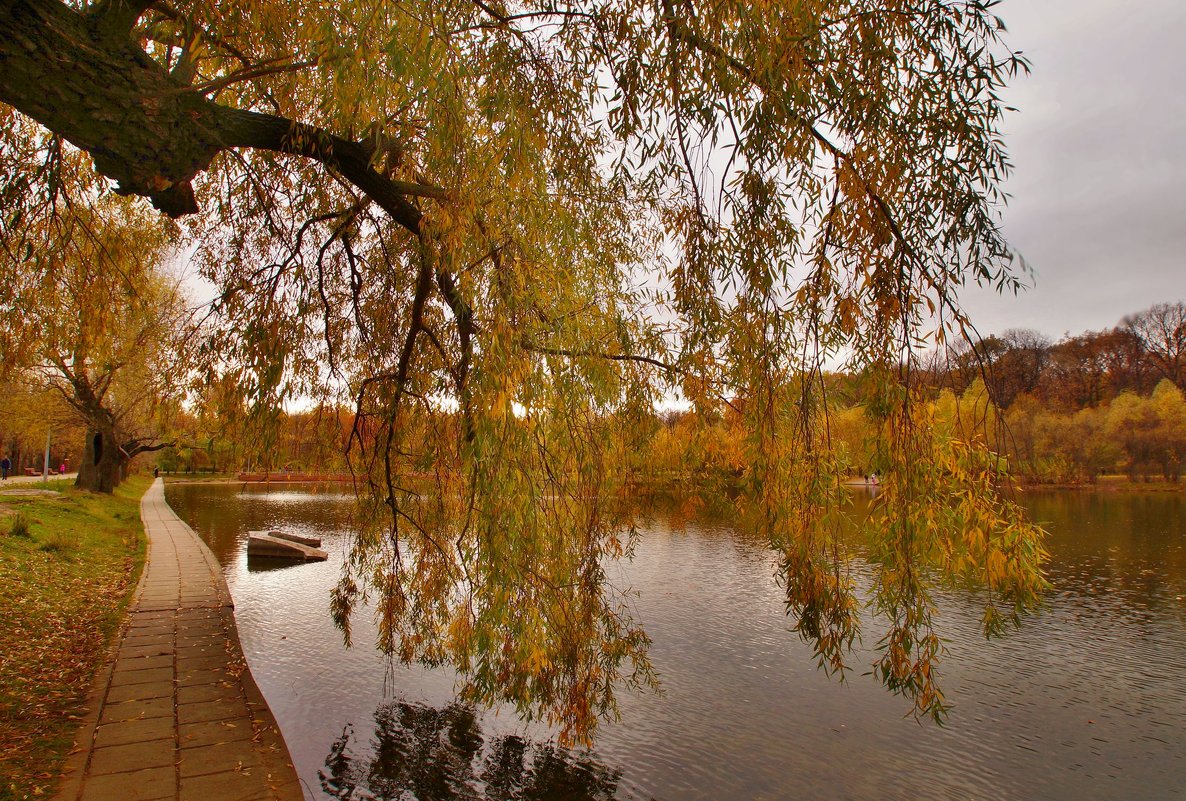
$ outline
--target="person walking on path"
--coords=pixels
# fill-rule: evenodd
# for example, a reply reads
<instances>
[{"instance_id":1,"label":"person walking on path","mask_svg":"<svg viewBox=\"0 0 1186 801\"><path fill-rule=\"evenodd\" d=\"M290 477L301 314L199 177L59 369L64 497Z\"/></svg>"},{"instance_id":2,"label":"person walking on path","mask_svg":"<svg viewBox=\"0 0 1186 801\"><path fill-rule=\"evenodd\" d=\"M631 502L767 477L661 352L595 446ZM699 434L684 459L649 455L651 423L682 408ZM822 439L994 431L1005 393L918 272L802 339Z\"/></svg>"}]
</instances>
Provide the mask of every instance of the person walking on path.
<instances>
[{"instance_id":1,"label":"person walking on path","mask_svg":"<svg viewBox=\"0 0 1186 801\"><path fill-rule=\"evenodd\" d=\"M5 481L8 479L8 474L11 469L12 465L10 458L6 454L0 462L0 472L2 472L2 476Z\"/></svg>"}]
</instances>

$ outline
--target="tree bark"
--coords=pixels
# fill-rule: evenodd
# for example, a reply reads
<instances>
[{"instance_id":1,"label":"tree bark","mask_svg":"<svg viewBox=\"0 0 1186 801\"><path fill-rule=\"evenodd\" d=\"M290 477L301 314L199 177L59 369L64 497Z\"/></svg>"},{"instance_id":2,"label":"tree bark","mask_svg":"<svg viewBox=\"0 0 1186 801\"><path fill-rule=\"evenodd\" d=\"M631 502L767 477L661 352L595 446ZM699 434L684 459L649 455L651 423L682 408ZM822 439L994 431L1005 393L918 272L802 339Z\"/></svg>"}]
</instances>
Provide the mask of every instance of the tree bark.
<instances>
[{"instance_id":1,"label":"tree bark","mask_svg":"<svg viewBox=\"0 0 1186 801\"><path fill-rule=\"evenodd\" d=\"M121 482L125 474L126 460L118 444L113 430L105 426L98 428L88 428L83 458L79 468L75 486L81 489L110 494Z\"/></svg>"},{"instance_id":2,"label":"tree bark","mask_svg":"<svg viewBox=\"0 0 1186 801\"><path fill-rule=\"evenodd\" d=\"M71 370L62 364L59 368L74 391L67 399L86 424L86 435L82 460L79 465L75 486L82 489L110 494L125 478L127 464L137 451L130 450L120 433L117 414L104 404L104 380L94 381L85 369Z\"/></svg>"},{"instance_id":3,"label":"tree bark","mask_svg":"<svg viewBox=\"0 0 1186 801\"><path fill-rule=\"evenodd\" d=\"M367 146L282 117L219 105L184 83L147 55L132 39L130 29L112 23L115 18L130 26L128 11L114 16L98 13L86 15L55 0L0 0L0 99L92 155L97 171L117 182L121 193L147 196L158 209L174 217L198 211L191 182L223 150L242 147L259 148L311 158L334 168L411 232L418 234L421 212L407 200L409 196L446 198L443 189L391 179L370 168L371 151ZM104 5L139 8L144 5L112 2Z\"/></svg>"},{"instance_id":4,"label":"tree bark","mask_svg":"<svg viewBox=\"0 0 1186 801\"><path fill-rule=\"evenodd\" d=\"M148 196L158 208L173 216L197 210L188 180L207 167L219 148L209 103L199 93L185 90L132 41L127 29L122 35L55 0L1 0L0 5L0 77L0 98L93 156L97 170L120 183L120 191Z\"/></svg>"}]
</instances>

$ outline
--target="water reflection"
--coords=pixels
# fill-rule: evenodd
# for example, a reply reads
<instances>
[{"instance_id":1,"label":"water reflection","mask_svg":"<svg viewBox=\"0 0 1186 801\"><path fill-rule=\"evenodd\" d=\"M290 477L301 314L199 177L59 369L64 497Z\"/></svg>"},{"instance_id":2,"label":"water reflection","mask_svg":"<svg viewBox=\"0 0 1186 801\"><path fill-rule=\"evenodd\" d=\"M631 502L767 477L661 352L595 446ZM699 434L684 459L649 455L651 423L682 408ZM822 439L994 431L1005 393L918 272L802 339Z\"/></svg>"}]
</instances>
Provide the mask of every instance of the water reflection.
<instances>
[{"instance_id":1,"label":"water reflection","mask_svg":"<svg viewBox=\"0 0 1186 801\"><path fill-rule=\"evenodd\" d=\"M633 609L654 640L651 651L665 694L622 695L622 720L601 730L595 758L554 750L547 727L519 722L512 710L454 710L455 676L447 670L397 665L390 683L384 657L369 646L377 632L366 614L359 616L355 648L345 649L328 615L329 595L345 555L352 507L332 492L302 498L256 488L168 485L168 501L206 538L224 566L247 659L283 731L300 775L315 798L442 798L659 798L668 801L829 798L925 801L1040 798L1061 801L1186 798L1186 753L1180 736L1186 705L1186 497L1026 492L1025 504L1050 530L1052 590L1043 613L1003 640L983 641L976 599L955 588L940 595L942 631L951 638L943 677L955 711L943 729L903 719L903 702L859 674L843 686L817 672L809 650L789 629L772 554L760 539L740 532L735 511L656 499L641 526L636 558L608 567L611 582L639 591ZM321 536L330 561L249 573L245 551L246 530L279 528ZM452 779L416 778L439 762ZM873 660L872 650L854 657L857 666ZM428 794L442 787L456 791L452 797ZM332 742L339 767L325 761ZM378 753L399 754L398 766Z\"/></svg>"},{"instance_id":2,"label":"water reflection","mask_svg":"<svg viewBox=\"0 0 1186 801\"><path fill-rule=\"evenodd\" d=\"M333 743L319 776L321 788L330 798L385 801L410 797L424 801L465 801L483 799L490 801L608 801L616 797L621 772L549 743L532 742L517 735L499 736L486 743L475 710L457 703L439 707L400 700L382 704L374 714L375 728L372 741L360 754L352 745L356 737L350 724Z\"/></svg>"},{"instance_id":3,"label":"water reflection","mask_svg":"<svg viewBox=\"0 0 1186 801\"><path fill-rule=\"evenodd\" d=\"M1057 558L1049 566L1050 578L1060 596L1076 598L1094 608L1102 597L1110 596L1110 602L1121 601L1129 612L1143 614L1153 610L1181 608L1186 581L1186 497L1168 493L1120 496L1098 493L1032 493L1026 503L1035 519L1046 522L1053 532Z\"/></svg>"},{"instance_id":4,"label":"water reflection","mask_svg":"<svg viewBox=\"0 0 1186 801\"><path fill-rule=\"evenodd\" d=\"M354 496L347 487L337 484L310 484L300 490L275 488L259 484L218 484L200 485L171 484L166 486L166 497L176 512L198 531L222 564L231 565L246 559L246 531L279 529L323 538L323 548L336 547L353 527ZM254 573L257 566L253 561L249 569Z\"/></svg>"},{"instance_id":5,"label":"water reflection","mask_svg":"<svg viewBox=\"0 0 1186 801\"><path fill-rule=\"evenodd\" d=\"M264 573L284 571L303 566L307 563L294 560L275 559L263 558L248 558L246 568L249 573Z\"/></svg>"}]
</instances>

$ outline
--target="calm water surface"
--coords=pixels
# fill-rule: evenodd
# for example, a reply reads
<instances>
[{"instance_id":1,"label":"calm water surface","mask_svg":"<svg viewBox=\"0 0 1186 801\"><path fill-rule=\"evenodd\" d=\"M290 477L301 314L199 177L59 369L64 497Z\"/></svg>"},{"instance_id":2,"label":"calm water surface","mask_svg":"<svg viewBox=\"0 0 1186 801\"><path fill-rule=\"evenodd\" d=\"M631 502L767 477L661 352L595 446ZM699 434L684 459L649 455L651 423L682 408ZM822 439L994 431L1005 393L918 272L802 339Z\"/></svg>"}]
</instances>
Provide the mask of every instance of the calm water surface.
<instances>
[{"instance_id":1,"label":"calm water surface","mask_svg":"<svg viewBox=\"0 0 1186 801\"><path fill-rule=\"evenodd\" d=\"M328 616L328 594L339 573L353 503L337 492L170 484L166 495L176 511L204 537L223 564L250 668L279 721L310 798L505 799L1186 799L1186 499L1172 495L1032 494L1027 501L1034 516L1049 525L1053 590L1044 613L1005 639L986 643L977 631L978 610L959 594L942 598L944 634L950 638L944 685L954 712L944 728L902 717L909 706L857 672L843 686L816 671L808 649L789 630L768 551L722 524L705 521L674 530L661 516L644 531L635 560L611 568L613 582L639 591L635 609L654 642L650 655L662 679L663 695L623 695L621 723L604 724L594 752L557 749L545 728L523 726L506 710L472 710L454 703L452 673L387 665L370 646L374 633L365 614L356 616L355 648L345 649ZM322 536L330 561L263 571L247 568L246 530L271 527Z\"/></svg>"}]
</instances>

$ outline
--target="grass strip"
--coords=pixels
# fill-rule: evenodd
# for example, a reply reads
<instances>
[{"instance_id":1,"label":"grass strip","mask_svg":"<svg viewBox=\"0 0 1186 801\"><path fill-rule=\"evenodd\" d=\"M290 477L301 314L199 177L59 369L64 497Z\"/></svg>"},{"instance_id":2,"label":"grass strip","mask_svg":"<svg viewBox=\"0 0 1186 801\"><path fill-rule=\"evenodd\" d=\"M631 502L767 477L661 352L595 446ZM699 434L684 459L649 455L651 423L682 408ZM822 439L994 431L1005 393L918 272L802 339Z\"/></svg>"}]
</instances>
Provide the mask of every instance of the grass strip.
<instances>
[{"instance_id":1,"label":"grass strip","mask_svg":"<svg viewBox=\"0 0 1186 801\"><path fill-rule=\"evenodd\" d=\"M152 479L134 475L109 496L74 489L68 481L0 486L0 801L21 801L48 796L55 790L63 760L71 748L81 717L81 710L107 646L117 629L144 562L145 540L138 504Z\"/></svg>"}]
</instances>

